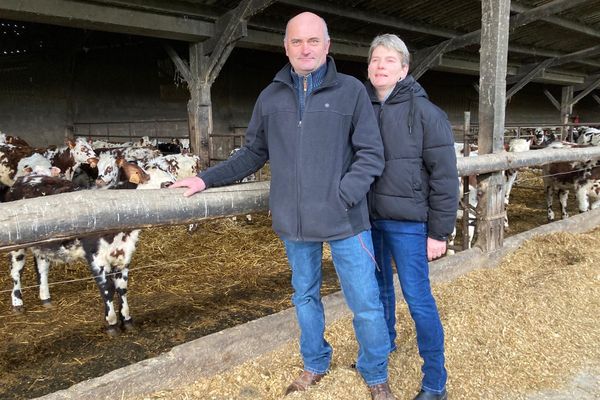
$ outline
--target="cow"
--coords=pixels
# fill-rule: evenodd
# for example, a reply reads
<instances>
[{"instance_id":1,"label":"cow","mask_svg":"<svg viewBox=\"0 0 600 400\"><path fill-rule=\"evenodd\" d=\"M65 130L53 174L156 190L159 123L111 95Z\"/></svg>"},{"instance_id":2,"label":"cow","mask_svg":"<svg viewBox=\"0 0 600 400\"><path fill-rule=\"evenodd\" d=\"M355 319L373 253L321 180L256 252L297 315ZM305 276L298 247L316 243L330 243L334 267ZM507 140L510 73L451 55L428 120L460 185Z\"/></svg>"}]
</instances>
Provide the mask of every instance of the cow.
<instances>
[{"instance_id":1,"label":"cow","mask_svg":"<svg viewBox=\"0 0 600 400\"><path fill-rule=\"evenodd\" d=\"M183 154L172 154L168 155L165 155L154 158L146 162L142 167L147 171L154 169L159 169L170 173L177 179L182 179L187 177L196 176L200 171L201 166L200 159L197 155Z\"/></svg>"},{"instance_id":2,"label":"cow","mask_svg":"<svg viewBox=\"0 0 600 400\"><path fill-rule=\"evenodd\" d=\"M552 130L539 127L535 129L532 138L531 148L540 149L538 148L543 148L547 147L557 140L556 136L553 130Z\"/></svg>"},{"instance_id":3,"label":"cow","mask_svg":"<svg viewBox=\"0 0 600 400\"><path fill-rule=\"evenodd\" d=\"M116 188L127 189L157 189L166 187L175 182L176 177L168 171L157 168L153 168L146 170L135 163L126 161L125 159L107 152L100 154L98 165L98 177L96 180L96 188L101 189L112 189Z\"/></svg>"},{"instance_id":4,"label":"cow","mask_svg":"<svg viewBox=\"0 0 600 400\"><path fill-rule=\"evenodd\" d=\"M562 217L563 219L569 217L567 206L569 191L574 190L578 204L579 212L589 211L589 198L597 198L598 194L596 190L600 172L600 160L585 160L587 161L563 162L558 162L543 166L543 178L545 190L547 210L547 220L552 222L555 218L555 214L552 208L554 193L558 194ZM569 143L557 143L551 146L553 148L567 148L588 147L588 145L581 145ZM593 202L592 209L597 207L596 201Z\"/></svg>"},{"instance_id":5,"label":"cow","mask_svg":"<svg viewBox=\"0 0 600 400\"><path fill-rule=\"evenodd\" d=\"M86 261L99 289L105 309L105 318L108 334L115 335L119 332L119 327L128 330L134 327L127 299L127 288L130 262L134 253L139 235L139 229L111 234L95 235L52 243L29 247L34 256L40 284L39 295L43 305L51 305L51 300L48 283L48 275L51 263L71 263L81 259ZM3 200L11 201L70 192L75 188L71 181L64 178L35 173L18 178L5 195ZM13 279L12 302L14 311L22 311L24 306L21 290L21 275L25 262L25 249L11 252L11 275ZM113 299L116 291L120 301L120 310L117 311Z\"/></svg>"},{"instance_id":6,"label":"cow","mask_svg":"<svg viewBox=\"0 0 600 400\"><path fill-rule=\"evenodd\" d=\"M0 183L8 186L12 186L16 175L19 169L18 164L22 158L29 157L36 153L42 155L49 160L52 165L59 168L68 180L72 179L75 170L80 164L87 163L94 166L97 161L97 157L90 145L85 140L79 139L75 141L72 139L67 139L66 146L59 148L53 146L46 148L35 148L28 146L5 144L0 144Z\"/></svg>"},{"instance_id":7,"label":"cow","mask_svg":"<svg viewBox=\"0 0 600 400\"><path fill-rule=\"evenodd\" d=\"M577 134L575 139L577 144L586 145L592 145L596 146L600 144L600 129L589 127L583 126L576 129Z\"/></svg>"},{"instance_id":8,"label":"cow","mask_svg":"<svg viewBox=\"0 0 600 400\"><path fill-rule=\"evenodd\" d=\"M504 202L507 207L510 199L510 194L518 173L518 170L514 169L509 169L505 171L505 177L506 179L504 187ZM508 152L520 152L529 151L533 139L526 139L518 138L510 140L507 147ZM505 227L508 227L508 223L505 219Z\"/></svg>"}]
</instances>

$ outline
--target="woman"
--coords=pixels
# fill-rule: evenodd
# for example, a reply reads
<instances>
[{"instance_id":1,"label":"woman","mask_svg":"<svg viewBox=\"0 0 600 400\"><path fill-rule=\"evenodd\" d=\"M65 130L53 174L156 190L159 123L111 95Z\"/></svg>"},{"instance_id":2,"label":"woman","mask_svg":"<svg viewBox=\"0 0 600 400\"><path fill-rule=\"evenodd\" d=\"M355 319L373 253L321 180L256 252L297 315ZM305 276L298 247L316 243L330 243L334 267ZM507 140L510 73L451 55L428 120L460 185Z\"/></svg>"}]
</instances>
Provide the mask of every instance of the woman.
<instances>
[{"instance_id":1,"label":"woman","mask_svg":"<svg viewBox=\"0 0 600 400\"><path fill-rule=\"evenodd\" d=\"M425 91L408 72L410 55L404 42L395 35L385 34L375 38L370 46L368 72L369 80L366 84L379 123L384 145L385 167L383 174L375 181L369 195L373 242L378 265L377 276L392 349L395 350L395 296L394 292L392 258L396 264L401 288L415 324L419 353L423 360L421 390L414 400L447 400L446 384L447 374L444 365L444 335L435 300L431 292L428 262L442 256L446 250L446 238L453 231L458 203L458 181L452 131L445 113L429 101Z\"/></svg>"}]
</instances>

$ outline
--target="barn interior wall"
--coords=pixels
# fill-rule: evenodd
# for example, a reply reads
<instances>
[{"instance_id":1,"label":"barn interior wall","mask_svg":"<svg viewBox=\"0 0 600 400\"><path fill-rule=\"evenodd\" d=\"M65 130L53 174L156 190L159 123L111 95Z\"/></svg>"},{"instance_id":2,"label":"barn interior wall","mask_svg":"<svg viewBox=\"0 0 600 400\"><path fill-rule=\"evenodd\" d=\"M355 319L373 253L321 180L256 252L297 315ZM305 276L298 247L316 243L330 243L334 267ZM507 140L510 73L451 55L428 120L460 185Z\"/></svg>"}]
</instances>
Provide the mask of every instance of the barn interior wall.
<instances>
[{"instance_id":1,"label":"barn interior wall","mask_svg":"<svg viewBox=\"0 0 600 400\"><path fill-rule=\"evenodd\" d=\"M115 46L81 47L73 46L72 51L6 61L0 59L0 131L20 136L37 146L62 143L65 135L73 133L74 123L89 122L117 122L162 119L180 119L158 129L153 123L111 125L111 135L153 136L160 135L185 136L187 132L187 108L188 92L159 42L141 38L135 38ZM283 49L279 53L235 48L212 88L214 133L242 132L249 120L256 97L286 61ZM441 72L429 71L420 80L432 100L446 111L452 124L462 124L464 111L471 111L472 121L477 122L478 95L473 85L479 77ZM559 113L542 92L546 87L560 100L560 87L532 83L516 94L507 105L506 123L559 123ZM600 121L600 105L589 95L575 106L574 113L579 115L582 121ZM361 80L366 80L366 63L338 60L338 70L355 76ZM89 131L100 135L107 129L104 124L77 128L76 134L84 135ZM186 58L187 45L182 43L178 50L182 57Z\"/></svg>"}]
</instances>

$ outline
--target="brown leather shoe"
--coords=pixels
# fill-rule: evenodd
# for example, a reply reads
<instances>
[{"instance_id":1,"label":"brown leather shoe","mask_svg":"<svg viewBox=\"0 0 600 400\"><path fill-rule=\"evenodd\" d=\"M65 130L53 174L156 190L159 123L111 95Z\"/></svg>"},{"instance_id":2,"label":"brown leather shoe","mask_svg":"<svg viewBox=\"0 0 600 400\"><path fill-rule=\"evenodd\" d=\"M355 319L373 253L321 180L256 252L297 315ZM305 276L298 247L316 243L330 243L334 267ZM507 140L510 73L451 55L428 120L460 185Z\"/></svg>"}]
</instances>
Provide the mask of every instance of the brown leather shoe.
<instances>
[{"instance_id":1,"label":"brown leather shoe","mask_svg":"<svg viewBox=\"0 0 600 400\"><path fill-rule=\"evenodd\" d=\"M370 391L372 400L396 400L396 398L393 394L387 382L375 385L369 387Z\"/></svg>"},{"instance_id":2,"label":"brown leather shoe","mask_svg":"<svg viewBox=\"0 0 600 400\"><path fill-rule=\"evenodd\" d=\"M303 391L307 390L309 386L314 385L320 381L326 374L318 374L304 370L288 387L285 393L287 395L293 392L299 391Z\"/></svg>"}]
</instances>

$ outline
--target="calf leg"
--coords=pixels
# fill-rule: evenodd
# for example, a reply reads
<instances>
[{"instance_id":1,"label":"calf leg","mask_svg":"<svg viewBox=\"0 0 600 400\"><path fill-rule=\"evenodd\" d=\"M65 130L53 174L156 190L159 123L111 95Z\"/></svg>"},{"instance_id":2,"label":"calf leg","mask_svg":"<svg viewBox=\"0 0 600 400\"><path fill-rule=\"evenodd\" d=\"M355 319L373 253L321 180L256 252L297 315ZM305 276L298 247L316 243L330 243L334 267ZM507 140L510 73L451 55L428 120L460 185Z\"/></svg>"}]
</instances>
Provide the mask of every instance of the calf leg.
<instances>
[{"instance_id":1,"label":"calf leg","mask_svg":"<svg viewBox=\"0 0 600 400\"><path fill-rule=\"evenodd\" d=\"M587 193L587 189L585 186L581 186L576 189L576 198L578 202L578 208L580 212L584 212L588 211L590 207L589 200Z\"/></svg>"},{"instance_id":2,"label":"calf leg","mask_svg":"<svg viewBox=\"0 0 600 400\"><path fill-rule=\"evenodd\" d=\"M504 201L505 205L509 205L509 199L511 191L517 176L517 170L509 169L510 170L506 170L506 181L505 188Z\"/></svg>"},{"instance_id":3,"label":"calf leg","mask_svg":"<svg viewBox=\"0 0 600 400\"><path fill-rule=\"evenodd\" d=\"M14 311L20 312L24 311L24 305L22 297L21 284L21 276L25 263L25 249L20 249L10 252L11 275L13 282L13 288L11 293L12 305Z\"/></svg>"},{"instance_id":4,"label":"calf leg","mask_svg":"<svg viewBox=\"0 0 600 400\"><path fill-rule=\"evenodd\" d=\"M553 211L552 209L553 199L554 189L552 185L550 184L546 184L545 187L545 191L547 207L547 217L548 221L554 221L555 216Z\"/></svg>"},{"instance_id":5,"label":"calf leg","mask_svg":"<svg viewBox=\"0 0 600 400\"><path fill-rule=\"evenodd\" d=\"M105 319L108 325L107 332L110 336L118 334L118 320L113 302L115 290L113 279L107 279L107 274L110 273L110 267L108 266L98 264L94 259L90 264L90 269L95 280L105 307Z\"/></svg>"},{"instance_id":6,"label":"calf leg","mask_svg":"<svg viewBox=\"0 0 600 400\"><path fill-rule=\"evenodd\" d=\"M128 273L128 266L125 266L122 270L116 273L114 277L114 284L115 288L120 300L120 308L121 320L123 327L127 330L133 328L133 320L130 315L129 305L127 299Z\"/></svg>"},{"instance_id":7,"label":"calf leg","mask_svg":"<svg viewBox=\"0 0 600 400\"><path fill-rule=\"evenodd\" d=\"M50 296L48 279L50 266L50 261L45 257L38 255L37 254L34 258L38 280L39 288L39 296L41 301L44 306L49 307L51 306L51 296Z\"/></svg>"},{"instance_id":8,"label":"calf leg","mask_svg":"<svg viewBox=\"0 0 600 400\"><path fill-rule=\"evenodd\" d=\"M561 205L562 219L565 219L569 217L567 206L569 190L559 189L558 193L560 205Z\"/></svg>"}]
</instances>

